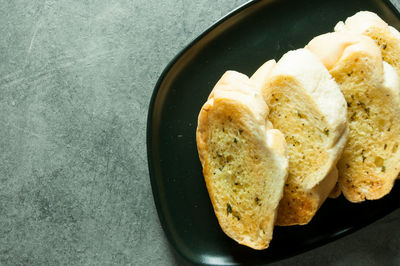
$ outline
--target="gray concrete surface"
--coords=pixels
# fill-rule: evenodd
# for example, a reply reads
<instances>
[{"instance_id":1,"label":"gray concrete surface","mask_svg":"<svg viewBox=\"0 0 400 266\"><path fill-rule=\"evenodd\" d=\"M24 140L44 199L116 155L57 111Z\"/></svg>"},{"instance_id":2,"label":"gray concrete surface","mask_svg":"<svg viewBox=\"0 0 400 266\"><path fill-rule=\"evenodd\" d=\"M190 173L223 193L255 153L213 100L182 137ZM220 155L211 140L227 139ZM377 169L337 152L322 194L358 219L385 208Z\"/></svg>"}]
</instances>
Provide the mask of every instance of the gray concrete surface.
<instances>
[{"instance_id":1,"label":"gray concrete surface","mask_svg":"<svg viewBox=\"0 0 400 266\"><path fill-rule=\"evenodd\" d=\"M152 197L148 174L145 141L146 116L149 101L155 82L165 66L179 50L216 20L246 0L225 1L193 1L171 0L166 1L128 0L105 1L0 0L0 222L0 265L127 265L168 265L185 264L171 251L160 226ZM354 234L322 247L276 264L283 265L400 265L400 210Z\"/></svg>"}]
</instances>

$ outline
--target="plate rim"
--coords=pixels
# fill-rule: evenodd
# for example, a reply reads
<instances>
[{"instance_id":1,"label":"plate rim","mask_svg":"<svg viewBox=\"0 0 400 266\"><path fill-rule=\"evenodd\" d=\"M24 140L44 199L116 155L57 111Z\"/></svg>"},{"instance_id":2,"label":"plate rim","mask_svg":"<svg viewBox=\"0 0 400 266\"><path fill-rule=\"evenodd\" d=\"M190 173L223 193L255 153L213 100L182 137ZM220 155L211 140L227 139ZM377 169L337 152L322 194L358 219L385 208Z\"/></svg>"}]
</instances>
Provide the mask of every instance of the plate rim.
<instances>
[{"instance_id":1,"label":"plate rim","mask_svg":"<svg viewBox=\"0 0 400 266\"><path fill-rule=\"evenodd\" d=\"M248 0L213 22L202 32L194 38L188 41L188 43L167 63L156 82L150 99L147 116L146 135L146 149L150 182L155 206L157 211L157 215L164 233L169 243L173 248L173 253L177 254L187 262L189 262L195 265L215 265L206 262L193 260L179 248L176 242L167 229L165 218L161 209L160 198L157 192L157 185L156 176L154 168L153 155L153 119L155 107L155 103L162 84L172 68L184 54L202 39L219 26L242 11L261 2L266 1L275 2L278 0ZM292 257L325 245L357 231L373 223L373 222L361 221L355 228L354 226L331 237L314 243L295 252L290 254L287 258L291 258ZM383 0L382 2L400 19L400 10L389 0ZM398 207L391 210L374 220L374 222L381 219L400 208L400 202ZM261 263L251 263L248 265L261 265ZM234 263L236 264L227 264L230 265L242 265L240 264ZM274 260L275 262L282 259Z\"/></svg>"},{"instance_id":2,"label":"plate rim","mask_svg":"<svg viewBox=\"0 0 400 266\"><path fill-rule=\"evenodd\" d=\"M160 203L159 205L160 199L158 193L155 193L157 187L155 175L153 157L152 159L153 151L153 133L153 119L155 103L162 84L166 76L172 68L184 54L200 40L217 27L230 18L241 12L243 10L264 0L250 0L235 8L214 22L205 30L187 44L172 58L161 73L155 85L150 99L147 117L146 135L147 157L149 174L153 197L157 212L157 215L164 233L167 238L169 243L173 246L175 252L176 252L183 258L188 261L197 265L211 265L198 261L193 261L177 247L175 241L167 231L165 218L162 214Z\"/></svg>"}]
</instances>

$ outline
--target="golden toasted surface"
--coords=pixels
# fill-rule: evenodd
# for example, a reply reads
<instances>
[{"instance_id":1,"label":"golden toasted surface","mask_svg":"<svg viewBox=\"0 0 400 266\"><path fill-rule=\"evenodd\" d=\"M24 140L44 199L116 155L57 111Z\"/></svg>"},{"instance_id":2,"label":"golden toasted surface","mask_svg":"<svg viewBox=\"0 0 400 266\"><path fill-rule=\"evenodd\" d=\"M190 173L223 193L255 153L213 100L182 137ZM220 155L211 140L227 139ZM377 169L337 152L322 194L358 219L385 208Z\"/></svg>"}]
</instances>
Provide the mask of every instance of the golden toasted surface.
<instances>
[{"instance_id":1,"label":"golden toasted surface","mask_svg":"<svg viewBox=\"0 0 400 266\"><path fill-rule=\"evenodd\" d=\"M226 73L217 84L200 112L197 133L197 140L198 150L203 166L203 172L209 194L218 220L224 232L239 243L257 249L267 248L272 237L274 223L278 205L283 193L283 186L287 176L287 154L284 139L280 132L268 127L265 120L268 109L256 85L245 76L233 71Z\"/></svg>"}]
</instances>

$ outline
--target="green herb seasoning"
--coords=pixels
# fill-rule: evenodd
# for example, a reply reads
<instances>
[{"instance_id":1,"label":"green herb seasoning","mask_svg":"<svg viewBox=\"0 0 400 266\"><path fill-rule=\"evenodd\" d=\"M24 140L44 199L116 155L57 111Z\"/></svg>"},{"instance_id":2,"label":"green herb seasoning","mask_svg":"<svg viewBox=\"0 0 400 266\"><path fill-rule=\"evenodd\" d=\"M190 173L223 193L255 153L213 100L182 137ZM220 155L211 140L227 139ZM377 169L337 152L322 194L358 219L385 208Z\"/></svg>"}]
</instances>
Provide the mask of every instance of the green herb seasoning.
<instances>
[{"instance_id":1,"label":"green herb seasoning","mask_svg":"<svg viewBox=\"0 0 400 266\"><path fill-rule=\"evenodd\" d=\"M355 111L350 118L350 121L354 121L356 115Z\"/></svg>"},{"instance_id":2,"label":"green herb seasoning","mask_svg":"<svg viewBox=\"0 0 400 266\"><path fill-rule=\"evenodd\" d=\"M230 204L228 202L227 207L227 214L233 213L232 212L232 208Z\"/></svg>"}]
</instances>

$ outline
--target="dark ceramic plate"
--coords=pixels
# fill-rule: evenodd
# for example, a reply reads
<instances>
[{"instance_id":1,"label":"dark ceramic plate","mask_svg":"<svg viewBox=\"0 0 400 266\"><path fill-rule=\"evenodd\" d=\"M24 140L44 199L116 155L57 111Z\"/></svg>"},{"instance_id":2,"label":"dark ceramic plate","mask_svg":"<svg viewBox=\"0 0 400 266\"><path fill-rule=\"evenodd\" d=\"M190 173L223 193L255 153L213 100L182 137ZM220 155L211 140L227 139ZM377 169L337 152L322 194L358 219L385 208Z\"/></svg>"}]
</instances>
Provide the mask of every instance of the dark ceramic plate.
<instances>
[{"instance_id":1,"label":"dark ceramic plate","mask_svg":"<svg viewBox=\"0 0 400 266\"><path fill-rule=\"evenodd\" d=\"M361 10L369 10L375 12L395 28L400 28L399 14L389 2L374 0L282 0L280 1L252 1L232 12L212 26L184 49L167 67L161 76L155 88L149 110L147 132L148 162L154 198L162 226L170 242L177 252L187 260L197 264L257 264L266 263L289 257L332 241L375 221L398 208L400 201L400 184L396 185L391 194L380 200L356 204L349 203L342 197L335 200L327 200L313 219L307 226L275 227L274 237L269 248L262 251L256 251L238 244L226 236L220 228L213 212L203 177L196 147L195 134L198 113L215 83L226 70L231 69L250 75L263 63L271 58L278 59L286 52L293 49L304 47L314 36L331 31L336 23Z\"/></svg>"}]
</instances>

